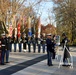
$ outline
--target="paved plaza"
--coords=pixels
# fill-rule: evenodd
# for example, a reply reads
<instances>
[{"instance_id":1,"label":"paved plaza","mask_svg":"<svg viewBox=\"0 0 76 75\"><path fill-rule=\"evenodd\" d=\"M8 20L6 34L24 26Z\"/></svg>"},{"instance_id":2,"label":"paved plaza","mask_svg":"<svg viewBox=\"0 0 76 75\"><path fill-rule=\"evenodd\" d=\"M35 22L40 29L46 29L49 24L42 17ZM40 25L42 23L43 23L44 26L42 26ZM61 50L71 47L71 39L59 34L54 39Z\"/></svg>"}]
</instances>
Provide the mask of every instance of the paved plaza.
<instances>
[{"instance_id":1,"label":"paved plaza","mask_svg":"<svg viewBox=\"0 0 76 75\"><path fill-rule=\"evenodd\" d=\"M76 47L70 47L70 52L73 56L73 69L69 68L70 67L60 66L60 68L58 68L60 60L60 56L62 53L61 47L59 47L59 56L57 61L57 59L53 60L53 66L47 66L47 57L46 53L44 53L40 52L42 53L35 52L37 53L33 53L33 51L29 53L28 52L24 52L23 51L21 52L20 52L16 51L18 52L13 52L13 50L10 54L10 60L9 58L10 63L8 63L5 65L0 65L0 75L76 75Z\"/></svg>"}]
</instances>

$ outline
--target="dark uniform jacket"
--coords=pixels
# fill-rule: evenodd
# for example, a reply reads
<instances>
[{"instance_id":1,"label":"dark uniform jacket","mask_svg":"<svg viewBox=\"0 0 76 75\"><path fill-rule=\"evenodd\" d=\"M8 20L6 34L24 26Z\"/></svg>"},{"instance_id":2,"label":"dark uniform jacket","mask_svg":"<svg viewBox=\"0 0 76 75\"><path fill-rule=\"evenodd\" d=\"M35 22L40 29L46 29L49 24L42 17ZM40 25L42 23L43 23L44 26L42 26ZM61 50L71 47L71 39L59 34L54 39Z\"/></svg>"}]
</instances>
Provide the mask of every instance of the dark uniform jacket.
<instances>
[{"instance_id":1,"label":"dark uniform jacket","mask_svg":"<svg viewBox=\"0 0 76 75\"><path fill-rule=\"evenodd\" d=\"M1 50L6 50L6 39L5 38L1 38Z\"/></svg>"},{"instance_id":2,"label":"dark uniform jacket","mask_svg":"<svg viewBox=\"0 0 76 75\"><path fill-rule=\"evenodd\" d=\"M6 38L6 50L10 50L10 46L9 48L10 44L10 37L6 37L5 40Z\"/></svg>"},{"instance_id":3,"label":"dark uniform jacket","mask_svg":"<svg viewBox=\"0 0 76 75\"><path fill-rule=\"evenodd\" d=\"M36 38L33 38L32 40L32 44L36 44Z\"/></svg>"},{"instance_id":4,"label":"dark uniform jacket","mask_svg":"<svg viewBox=\"0 0 76 75\"><path fill-rule=\"evenodd\" d=\"M46 44L46 39L44 37L41 42L41 44Z\"/></svg>"},{"instance_id":5,"label":"dark uniform jacket","mask_svg":"<svg viewBox=\"0 0 76 75\"><path fill-rule=\"evenodd\" d=\"M13 37L13 43L17 43L17 38Z\"/></svg>"},{"instance_id":6,"label":"dark uniform jacket","mask_svg":"<svg viewBox=\"0 0 76 75\"><path fill-rule=\"evenodd\" d=\"M0 40L0 52L1 50L1 38Z\"/></svg>"},{"instance_id":7,"label":"dark uniform jacket","mask_svg":"<svg viewBox=\"0 0 76 75\"><path fill-rule=\"evenodd\" d=\"M27 37L23 37L22 39L22 43L27 43L28 41Z\"/></svg>"},{"instance_id":8,"label":"dark uniform jacket","mask_svg":"<svg viewBox=\"0 0 76 75\"><path fill-rule=\"evenodd\" d=\"M53 46L54 44L51 39L46 39L47 51L49 51L53 53L54 51L53 47L55 46Z\"/></svg>"}]
</instances>

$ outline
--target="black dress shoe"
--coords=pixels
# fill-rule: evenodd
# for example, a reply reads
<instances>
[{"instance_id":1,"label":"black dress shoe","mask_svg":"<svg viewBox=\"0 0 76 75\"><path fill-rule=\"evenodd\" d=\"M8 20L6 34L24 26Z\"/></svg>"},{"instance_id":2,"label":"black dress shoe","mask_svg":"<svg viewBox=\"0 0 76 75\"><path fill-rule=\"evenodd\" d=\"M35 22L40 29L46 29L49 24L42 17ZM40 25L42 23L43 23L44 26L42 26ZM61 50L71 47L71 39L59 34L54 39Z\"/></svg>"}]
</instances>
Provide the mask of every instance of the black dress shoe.
<instances>
[{"instance_id":1,"label":"black dress shoe","mask_svg":"<svg viewBox=\"0 0 76 75\"><path fill-rule=\"evenodd\" d=\"M9 63L11 62L7 62L5 63Z\"/></svg>"},{"instance_id":2,"label":"black dress shoe","mask_svg":"<svg viewBox=\"0 0 76 75\"><path fill-rule=\"evenodd\" d=\"M72 65L68 64L66 64L68 65L64 64L61 66L67 66L65 67L70 66Z\"/></svg>"},{"instance_id":3,"label":"black dress shoe","mask_svg":"<svg viewBox=\"0 0 76 75\"><path fill-rule=\"evenodd\" d=\"M49 65L47 66L53 66L53 64Z\"/></svg>"},{"instance_id":4,"label":"black dress shoe","mask_svg":"<svg viewBox=\"0 0 76 75\"><path fill-rule=\"evenodd\" d=\"M5 63L1 63L1 65L7 65Z\"/></svg>"},{"instance_id":5,"label":"black dress shoe","mask_svg":"<svg viewBox=\"0 0 76 75\"><path fill-rule=\"evenodd\" d=\"M52 64L49 66L53 66L53 64Z\"/></svg>"}]
</instances>

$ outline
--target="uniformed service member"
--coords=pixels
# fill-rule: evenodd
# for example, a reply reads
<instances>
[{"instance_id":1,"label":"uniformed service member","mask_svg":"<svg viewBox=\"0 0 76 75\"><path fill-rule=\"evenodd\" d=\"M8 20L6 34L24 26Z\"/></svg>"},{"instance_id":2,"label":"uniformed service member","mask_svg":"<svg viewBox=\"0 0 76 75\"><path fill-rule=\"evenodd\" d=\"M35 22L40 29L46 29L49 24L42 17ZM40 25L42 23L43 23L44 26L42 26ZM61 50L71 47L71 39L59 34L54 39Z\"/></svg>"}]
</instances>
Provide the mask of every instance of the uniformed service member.
<instances>
[{"instance_id":1,"label":"uniformed service member","mask_svg":"<svg viewBox=\"0 0 76 75\"><path fill-rule=\"evenodd\" d=\"M5 65L4 61L6 50L6 44L5 33L2 33L4 34L0 34L2 35L1 40L1 51L2 49L1 58L1 65Z\"/></svg>"},{"instance_id":2,"label":"uniformed service member","mask_svg":"<svg viewBox=\"0 0 76 75\"><path fill-rule=\"evenodd\" d=\"M53 66L52 62L52 58L54 50L51 48L53 47L52 44L53 46L52 38L51 34L47 34L46 44L47 46L47 65L49 66Z\"/></svg>"},{"instance_id":3,"label":"uniformed service member","mask_svg":"<svg viewBox=\"0 0 76 75\"><path fill-rule=\"evenodd\" d=\"M28 37L28 52L31 52L31 37Z\"/></svg>"},{"instance_id":4,"label":"uniformed service member","mask_svg":"<svg viewBox=\"0 0 76 75\"><path fill-rule=\"evenodd\" d=\"M23 34L22 40L23 44L23 51L26 52L27 50L26 51L27 47L27 39L26 34Z\"/></svg>"},{"instance_id":5,"label":"uniformed service member","mask_svg":"<svg viewBox=\"0 0 76 75\"><path fill-rule=\"evenodd\" d=\"M34 54L36 51L36 39L35 34L32 39L33 49Z\"/></svg>"},{"instance_id":6,"label":"uniformed service member","mask_svg":"<svg viewBox=\"0 0 76 75\"><path fill-rule=\"evenodd\" d=\"M38 38L38 53L42 52L41 51L41 38Z\"/></svg>"},{"instance_id":7,"label":"uniformed service member","mask_svg":"<svg viewBox=\"0 0 76 75\"><path fill-rule=\"evenodd\" d=\"M18 37L18 40L19 52L22 52L22 41L21 37Z\"/></svg>"},{"instance_id":8,"label":"uniformed service member","mask_svg":"<svg viewBox=\"0 0 76 75\"><path fill-rule=\"evenodd\" d=\"M6 41L6 63L9 63L9 59L10 47L10 38L8 33L6 33L6 39L5 37Z\"/></svg>"}]
</instances>

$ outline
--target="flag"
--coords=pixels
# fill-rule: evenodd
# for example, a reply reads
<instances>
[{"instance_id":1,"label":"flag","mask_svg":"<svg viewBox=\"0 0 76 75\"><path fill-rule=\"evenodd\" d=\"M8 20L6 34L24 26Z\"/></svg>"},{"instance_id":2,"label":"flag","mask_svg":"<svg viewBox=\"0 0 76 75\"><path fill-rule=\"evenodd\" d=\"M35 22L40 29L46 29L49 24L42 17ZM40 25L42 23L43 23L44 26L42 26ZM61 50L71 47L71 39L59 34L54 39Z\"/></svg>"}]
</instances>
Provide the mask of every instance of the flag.
<instances>
[{"instance_id":1,"label":"flag","mask_svg":"<svg viewBox=\"0 0 76 75\"><path fill-rule=\"evenodd\" d=\"M31 25L31 19L29 15L28 22L28 36L31 37L32 36Z\"/></svg>"},{"instance_id":2,"label":"flag","mask_svg":"<svg viewBox=\"0 0 76 75\"><path fill-rule=\"evenodd\" d=\"M13 29L12 25L9 25L9 34L11 38L12 36Z\"/></svg>"},{"instance_id":3,"label":"flag","mask_svg":"<svg viewBox=\"0 0 76 75\"><path fill-rule=\"evenodd\" d=\"M39 15L38 24L38 38L40 38L41 28L41 22L40 17Z\"/></svg>"},{"instance_id":4,"label":"flag","mask_svg":"<svg viewBox=\"0 0 76 75\"><path fill-rule=\"evenodd\" d=\"M17 37L17 28L15 28L15 35L14 35L16 39Z\"/></svg>"},{"instance_id":5,"label":"flag","mask_svg":"<svg viewBox=\"0 0 76 75\"><path fill-rule=\"evenodd\" d=\"M29 16L28 21L28 29L31 29L31 18Z\"/></svg>"},{"instance_id":6,"label":"flag","mask_svg":"<svg viewBox=\"0 0 76 75\"><path fill-rule=\"evenodd\" d=\"M17 28L18 33L18 37L19 39L21 35L20 30L20 24L19 22Z\"/></svg>"},{"instance_id":7,"label":"flag","mask_svg":"<svg viewBox=\"0 0 76 75\"><path fill-rule=\"evenodd\" d=\"M26 25L26 16L23 16L23 25Z\"/></svg>"}]
</instances>

